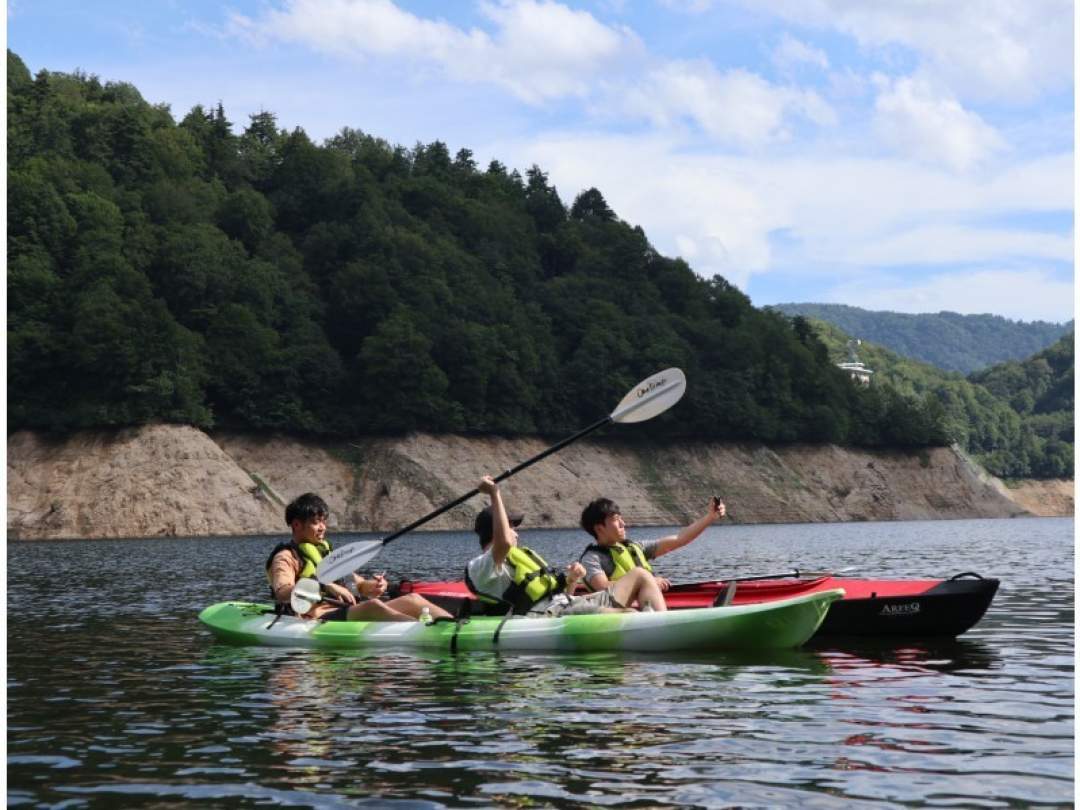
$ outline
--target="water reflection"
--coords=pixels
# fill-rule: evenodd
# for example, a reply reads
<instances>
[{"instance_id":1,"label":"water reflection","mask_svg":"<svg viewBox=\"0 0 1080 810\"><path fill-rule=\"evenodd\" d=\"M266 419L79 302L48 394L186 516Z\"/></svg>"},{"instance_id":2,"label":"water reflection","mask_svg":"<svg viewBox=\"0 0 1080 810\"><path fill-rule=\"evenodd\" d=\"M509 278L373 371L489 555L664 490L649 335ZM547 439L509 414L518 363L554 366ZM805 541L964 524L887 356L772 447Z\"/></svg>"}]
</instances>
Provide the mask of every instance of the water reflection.
<instances>
[{"instance_id":1,"label":"water reflection","mask_svg":"<svg viewBox=\"0 0 1080 810\"><path fill-rule=\"evenodd\" d=\"M348 774L363 769L366 789L388 797L411 789L420 781L456 797L481 796L499 804L514 804L529 796L574 804L613 800L671 761L670 749L702 744L701 729L721 723L704 738L709 749L740 725L730 722L735 705L745 702L745 693L767 683L769 691L790 689L830 672L822 654L801 651L656 658L644 655L510 655L487 653L442 657L421 654L305 653L282 650L252 650L210 645L202 672L213 672L209 688L251 719L264 715L265 726L188 752L192 755L229 753L250 764L255 757L243 747L257 744L267 753L262 785L284 790L291 786L317 791L333 784L341 796ZM663 785L645 792L651 802L664 802Z\"/></svg>"},{"instance_id":2,"label":"water reflection","mask_svg":"<svg viewBox=\"0 0 1080 810\"><path fill-rule=\"evenodd\" d=\"M1024 545L1009 543L1019 521L827 527L726 527L721 537L698 540L700 557L673 560L675 578L701 578L710 572L778 570L795 559L803 568L851 565L907 577L974 569L1006 578L996 601L976 630L952 642L832 643L795 651L664 655L606 653L601 655L349 653L230 647L213 641L194 619L198 609L225 596L260 596L267 540L238 538L228 543L178 540L92 544L28 544L8 551L8 804L83 807L208 805L217 807L496 806L624 807L811 806L1070 806L1074 793L1073 587L1060 572L1072 569L1072 522L1023 521ZM390 545L379 564L418 578L433 578L455 554L469 555L476 541L448 533ZM50 595L59 579L77 610L63 611L54 622L19 620L21 604ZM196 556L215 572L204 582L183 582L173 574ZM580 539L551 533L544 550L559 559ZM123 578L84 575L103 560L114 560Z\"/></svg>"},{"instance_id":3,"label":"water reflection","mask_svg":"<svg viewBox=\"0 0 1080 810\"><path fill-rule=\"evenodd\" d=\"M910 672L938 672L981 677L999 665L1000 654L993 647L985 643L960 638L936 640L903 640L899 644L861 639L856 640L830 639L814 643L806 649L818 652L834 670L841 673L864 667L868 664L884 666Z\"/></svg>"}]
</instances>

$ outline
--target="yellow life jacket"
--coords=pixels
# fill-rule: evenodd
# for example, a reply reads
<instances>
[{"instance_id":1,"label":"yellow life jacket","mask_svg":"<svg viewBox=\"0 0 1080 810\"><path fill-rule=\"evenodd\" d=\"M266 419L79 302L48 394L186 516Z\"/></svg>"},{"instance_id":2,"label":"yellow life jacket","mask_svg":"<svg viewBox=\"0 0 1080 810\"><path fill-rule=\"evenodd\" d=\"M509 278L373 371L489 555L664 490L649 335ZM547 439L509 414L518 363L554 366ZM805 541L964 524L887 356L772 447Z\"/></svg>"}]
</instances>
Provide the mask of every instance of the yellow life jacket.
<instances>
[{"instance_id":1,"label":"yellow life jacket","mask_svg":"<svg viewBox=\"0 0 1080 810\"><path fill-rule=\"evenodd\" d=\"M333 550L331 544L327 539L320 542L305 541L298 543L291 541L278 544L269 555L266 562L266 572L269 583L271 577L270 570L274 557L281 551L288 550L297 558L301 565L301 570L297 576L298 580L303 578L314 577L319 562ZM325 593L330 592L323 586L319 588Z\"/></svg>"},{"instance_id":2,"label":"yellow life jacket","mask_svg":"<svg viewBox=\"0 0 1080 810\"><path fill-rule=\"evenodd\" d=\"M543 599L561 592L565 587L565 574L556 572L535 552L521 546L512 546L507 553L505 562L511 569L512 584L499 596L487 594L478 590L473 583L466 568L465 581L470 590L482 601L489 603L499 603L511 605L515 614L524 614Z\"/></svg>"},{"instance_id":3,"label":"yellow life jacket","mask_svg":"<svg viewBox=\"0 0 1080 810\"><path fill-rule=\"evenodd\" d=\"M627 542L626 544L618 543L609 547L598 544L592 544L588 546L583 554L594 551L606 556L612 561L614 569L608 578L612 583L636 567L640 567L650 572L653 570L646 557L643 547L636 542Z\"/></svg>"}]
</instances>

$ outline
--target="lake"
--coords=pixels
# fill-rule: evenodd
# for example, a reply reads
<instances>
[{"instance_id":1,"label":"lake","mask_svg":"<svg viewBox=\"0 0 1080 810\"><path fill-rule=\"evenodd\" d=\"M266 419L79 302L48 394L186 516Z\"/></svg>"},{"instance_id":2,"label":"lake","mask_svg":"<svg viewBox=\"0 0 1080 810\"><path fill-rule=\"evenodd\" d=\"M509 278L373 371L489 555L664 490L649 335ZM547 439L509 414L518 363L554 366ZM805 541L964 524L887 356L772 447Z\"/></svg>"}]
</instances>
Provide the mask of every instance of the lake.
<instances>
[{"instance_id":1,"label":"lake","mask_svg":"<svg viewBox=\"0 0 1080 810\"><path fill-rule=\"evenodd\" d=\"M266 599L264 561L279 537L11 543L7 547L7 796L9 806L60 807L463 807L1066 807L1074 799L1074 526L1072 518L712 527L693 544L660 560L657 569L675 582L774 572L854 567L850 577L945 577L970 570L1003 582L984 620L956 641L818 646L776 653L687 655L367 654L230 647L214 641L195 619L202 606L227 599ZM478 545L471 533L414 533L387 546L370 568L391 578L456 578ZM552 562L566 562L584 547L582 532L522 530L525 541ZM663 536L663 528L630 530L635 540ZM373 536L337 534L335 545Z\"/></svg>"}]
</instances>

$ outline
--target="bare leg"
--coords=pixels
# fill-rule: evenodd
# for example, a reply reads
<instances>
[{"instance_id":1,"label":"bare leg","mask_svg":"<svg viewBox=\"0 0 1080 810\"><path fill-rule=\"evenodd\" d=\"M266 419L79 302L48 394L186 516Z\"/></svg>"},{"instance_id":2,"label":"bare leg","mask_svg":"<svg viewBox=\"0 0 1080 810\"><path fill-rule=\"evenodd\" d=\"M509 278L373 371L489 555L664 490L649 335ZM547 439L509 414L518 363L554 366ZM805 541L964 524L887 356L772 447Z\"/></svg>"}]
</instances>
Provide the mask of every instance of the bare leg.
<instances>
[{"instance_id":1,"label":"bare leg","mask_svg":"<svg viewBox=\"0 0 1080 810\"><path fill-rule=\"evenodd\" d=\"M631 606L635 600L641 605L647 603L657 612L667 611L666 602L662 592L653 575L649 572L642 568L635 568L614 582L613 595L622 605Z\"/></svg>"},{"instance_id":2,"label":"bare leg","mask_svg":"<svg viewBox=\"0 0 1080 810\"><path fill-rule=\"evenodd\" d=\"M450 618L451 614L417 594L409 594L384 602L377 600L362 601L348 610L348 621L415 621L420 617L423 607L427 607L433 619L442 618Z\"/></svg>"},{"instance_id":3,"label":"bare leg","mask_svg":"<svg viewBox=\"0 0 1080 810\"><path fill-rule=\"evenodd\" d=\"M395 609L388 603L384 603L378 600L366 600L350 607L346 617L350 621L414 621L415 617L406 614Z\"/></svg>"},{"instance_id":4,"label":"bare leg","mask_svg":"<svg viewBox=\"0 0 1080 810\"><path fill-rule=\"evenodd\" d=\"M414 619L418 619L423 608L427 607L433 619L444 618L451 618L451 614L418 594L408 594L390 600L384 604L396 611L407 615Z\"/></svg>"}]
</instances>

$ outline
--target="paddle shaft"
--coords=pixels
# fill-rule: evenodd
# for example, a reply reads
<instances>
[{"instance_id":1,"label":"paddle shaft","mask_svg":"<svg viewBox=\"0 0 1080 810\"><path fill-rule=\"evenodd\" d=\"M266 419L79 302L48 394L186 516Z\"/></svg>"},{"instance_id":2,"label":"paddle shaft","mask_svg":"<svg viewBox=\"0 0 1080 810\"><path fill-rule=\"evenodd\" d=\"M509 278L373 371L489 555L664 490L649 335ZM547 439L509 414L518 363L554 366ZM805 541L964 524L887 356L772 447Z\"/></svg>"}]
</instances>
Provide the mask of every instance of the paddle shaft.
<instances>
[{"instance_id":1,"label":"paddle shaft","mask_svg":"<svg viewBox=\"0 0 1080 810\"><path fill-rule=\"evenodd\" d=\"M758 581L791 578L815 578L830 576L851 571L852 567L835 571L802 571L798 569L777 573L736 577L714 580L718 583L743 582ZM701 583L672 584L672 589L700 587Z\"/></svg>"},{"instance_id":2,"label":"paddle shaft","mask_svg":"<svg viewBox=\"0 0 1080 810\"><path fill-rule=\"evenodd\" d=\"M670 368L653 375L640 383L627 394L612 413L513 468L495 477L496 482L504 480L588 434L610 423L636 423L650 419L672 407L686 392L685 376L680 369ZM349 544L332 552L319 563L316 574L319 581L324 583L335 580L359 568L379 553L386 544L430 521L479 493L478 487L382 539Z\"/></svg>"},{"instance_id":3,"label":"paddle shaft","mask_svg":"<svg viewBox=\"0 0 1080 810\"><path fill-rule=\"evenodd\" d=\"M496 483L500 482L510 477L613 421L612 417L608 415L589 426L564 439L535 456L500 474L493 479ZM380 543L384 545L415 529L463 503L479 493L479 488L474 488L458 498L382 539Z\"/></svg>"}]
</instances>

